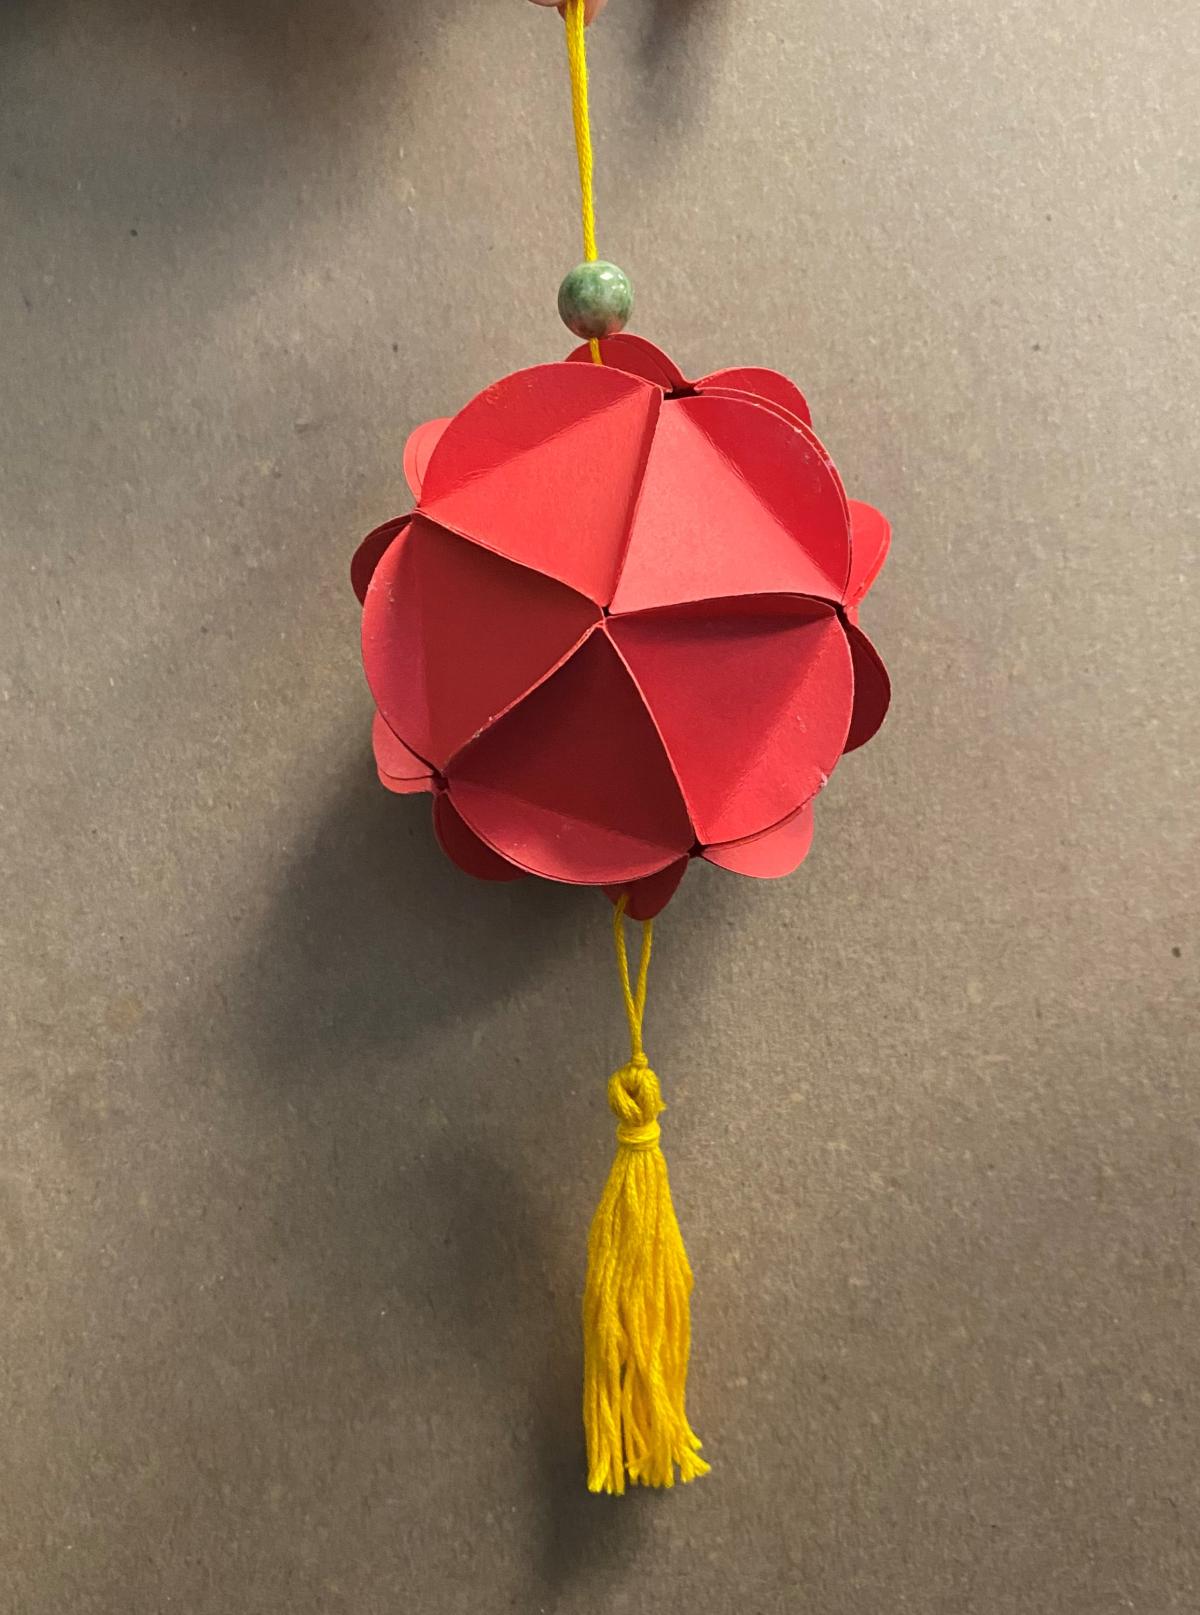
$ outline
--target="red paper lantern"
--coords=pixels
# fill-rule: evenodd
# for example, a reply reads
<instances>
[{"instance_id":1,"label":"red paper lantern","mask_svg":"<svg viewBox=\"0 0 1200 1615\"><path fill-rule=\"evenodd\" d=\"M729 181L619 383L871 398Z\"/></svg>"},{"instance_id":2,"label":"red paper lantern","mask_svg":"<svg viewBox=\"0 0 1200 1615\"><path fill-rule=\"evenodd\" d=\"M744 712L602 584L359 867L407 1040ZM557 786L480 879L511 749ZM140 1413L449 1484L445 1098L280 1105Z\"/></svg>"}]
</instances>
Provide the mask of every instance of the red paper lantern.
<instances>
[{"instance_id":1,"label":"red paper lantern","mask_svg":"<svg viewBox=\"0 0 1200 1615\"><path fill-rule=\"evenodd\" d=\"M450 420L431 421L411 434L403 459L417 509L371 532L354 556L353 581L363 607L363 664L377 706L373 735L380 780L395 792L433 791L435 831L446 854L467 873L499 881L527 874L629 894L629 913L643 919L664 906L693 855L744 875L783 876L801 863L811 843L813 802L842 756L876 733L890 701L887 671L857 622L858 607L887 556L889 524L873 507L848 499L799 390L781 375L758 367L719 371L692 384L648 341L620 334L601 343L603 365L592 364L586 344L566 362L519 371L488 388Z\"/></svg>"}]
</instances>

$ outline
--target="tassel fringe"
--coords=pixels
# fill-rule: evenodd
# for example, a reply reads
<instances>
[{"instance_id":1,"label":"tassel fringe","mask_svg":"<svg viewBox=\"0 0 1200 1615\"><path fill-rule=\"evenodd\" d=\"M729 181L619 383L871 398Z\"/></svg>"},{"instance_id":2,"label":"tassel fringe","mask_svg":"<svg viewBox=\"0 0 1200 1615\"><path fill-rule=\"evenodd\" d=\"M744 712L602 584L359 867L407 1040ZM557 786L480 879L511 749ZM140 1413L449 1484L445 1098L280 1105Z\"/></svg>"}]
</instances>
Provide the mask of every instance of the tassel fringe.
<instances>
[{"instance_id":1,"label":"tassel fringe","mask_svg":"<svg viewBox=\"0 0 1200 1615\"><path fill-rule=\"evenodd\" d=\"M591 1228L583 1311L584 1345L584 1417L588 1454L588 1488L594 1492L624 1493L626 1482L663 1488L707 1474L710 1466L698 1454L701 1444L686 1419L685 1392L690 1346L690 1300L693 1278L672 1202L667 1167L659 1142L662 1102L659 1084L640 1044L652 933L651 922L645 922L636 988L631 988L625 943L622 899L614 918L617 952L633 1048L631 1060L609 1078L608 1103L617 1120L617 1153Z\"/></svg>"}]
</instances>

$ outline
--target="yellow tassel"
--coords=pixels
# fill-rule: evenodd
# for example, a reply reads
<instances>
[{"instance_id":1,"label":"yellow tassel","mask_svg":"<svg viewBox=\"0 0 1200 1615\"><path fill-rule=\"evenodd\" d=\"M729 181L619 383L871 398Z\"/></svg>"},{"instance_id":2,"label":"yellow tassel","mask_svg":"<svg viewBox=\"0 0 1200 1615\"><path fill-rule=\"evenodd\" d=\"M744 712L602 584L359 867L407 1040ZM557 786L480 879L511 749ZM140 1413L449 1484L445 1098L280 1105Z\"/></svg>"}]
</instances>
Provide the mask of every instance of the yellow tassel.
<instances>
[{"instance_id":1,"label":"yellow tassel","mask_svg":"<svg viewBox=\"0 0 1200 1615\"><path fill-rule=\"evenodd\" d=\"M645 921L636 987L631 985L624 930L624 897L613 916L617 956L633 1048L630 1061L610 1077L607 1100L618 1122L616 1158L591 1227L583 1313L584 1345L584 1416L588 1454L588 1485L591 1492L624 1493L626 1482L659 1487L674 1485L676 1468L683 1483L707 1473L710 1467L698 1454L701 1443L686 1421L685 1390L690 1347L690 1296L693 1278L674 1211L657 1118L664 1108L659 1086L641 1045L653 922Z\"/></svg>"}]
</instances>

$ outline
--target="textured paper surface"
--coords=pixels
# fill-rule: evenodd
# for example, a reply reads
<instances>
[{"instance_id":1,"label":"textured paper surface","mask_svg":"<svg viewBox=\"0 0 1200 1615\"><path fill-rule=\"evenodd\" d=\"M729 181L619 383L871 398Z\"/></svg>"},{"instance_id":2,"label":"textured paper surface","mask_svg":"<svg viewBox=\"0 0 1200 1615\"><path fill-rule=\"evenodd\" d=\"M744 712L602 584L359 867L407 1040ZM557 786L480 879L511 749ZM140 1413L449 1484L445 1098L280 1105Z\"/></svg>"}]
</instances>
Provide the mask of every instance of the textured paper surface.
<instances>
[{"instance_id":1,"label":"textured paper surface","mask_svg":"<svg viewBox=\"0 0 1200 1615\"><path fill-rule=\"evenodd\" d=\"M693 375L732 362L777 365L801 382L849 487L887 512L899 537L869 610L899 693L882 734L848 761L802 870L771 885L693 867L658 929L647 1035L668 1105L663 1137L697 1285L690 1403L715 1472L686 1491L607 1504L582 1488L577 1317L587 1225L614 1147L603 1084L625 1050L603 899L528 881L482 887L452 869L428 832L428 799L392 796L376 781L345 557L378 515L403 509L405 435L510 370L566 352L553 290L579 252L559 20L523 2L29 0L0 8L4 406L0 414L0 866L4 874L0 1070L0 1608L30 1615L628 1614L691 1607L718 1615L1190 1615L1197 1608L1198 1158L1196 509L1196 13L1187 4L795 5L611 0L591 50L602 248L634 278L640 323Z\"/></svg>"}]
</instances>

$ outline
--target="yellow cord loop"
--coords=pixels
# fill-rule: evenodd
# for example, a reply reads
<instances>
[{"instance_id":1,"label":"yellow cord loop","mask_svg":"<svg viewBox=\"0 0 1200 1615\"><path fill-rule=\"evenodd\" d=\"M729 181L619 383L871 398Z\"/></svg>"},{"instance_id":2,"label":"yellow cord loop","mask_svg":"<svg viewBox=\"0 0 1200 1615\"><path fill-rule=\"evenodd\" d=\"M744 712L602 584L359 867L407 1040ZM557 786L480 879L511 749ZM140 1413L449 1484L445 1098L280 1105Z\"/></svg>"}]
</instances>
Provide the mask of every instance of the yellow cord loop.
<instances>
[{"instance_id":1,"label":"yellow cord loop","mask_svg":"<svg viewBox=\"0 0 1200 1615\"><path fill-rule=\"evenodd\" d=\"M572 103L572 114L580 184L582 230L585 261L594 262L598 257L596 238L594 192L594 167L588 101L588 83L586 53L584 0L567 0L564 16ZM598 339L590 339L589 346L593 362L600 365L602 361Z\"/></svg>"},{"instance_id":2,"label":"yellow cord loop","mask_svg":"<svg viewBox=\"0 0 1200 1615\"><path fill-rule=\"evenodd\" d=\"M618 1122L616 1156L591 1227L583 1313L584 1345L584 1418L587 1441L589 1490L622 1494L627 1483L665 1487L706 1474L710 1466L697 1455L701 1444L688 1423L685 1408L686 1377L690 1350L690 1296L693 1278L674 1211L657 1117L665 1110L658 1081L641 1046L653 921L645 921L636 980L631 982L622 898L614 914L615 948L630 1032L631 1058L608 1081L608 1103Z\"/></svg>"}]
</instances>

